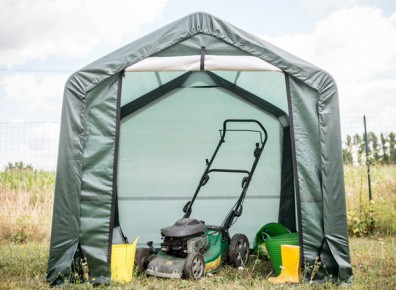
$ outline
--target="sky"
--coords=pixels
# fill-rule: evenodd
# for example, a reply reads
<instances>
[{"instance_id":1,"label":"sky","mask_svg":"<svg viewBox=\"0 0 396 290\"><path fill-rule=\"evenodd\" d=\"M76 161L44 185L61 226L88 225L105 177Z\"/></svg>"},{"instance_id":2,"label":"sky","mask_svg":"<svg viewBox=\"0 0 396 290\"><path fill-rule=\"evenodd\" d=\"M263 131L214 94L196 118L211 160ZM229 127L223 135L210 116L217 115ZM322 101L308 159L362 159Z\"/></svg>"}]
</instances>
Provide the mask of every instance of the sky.
<instances>
[{"instance_id":1,"label":"sky","mask_svg":"<svg viewBox=\"0 0 396 290\"><path fill-rule=\"evenodd\" d=\"M1 0L2 6L0 13L0 122L26 121L35 122L59 121L64 85L68 76L76 70L156 29L191 13L199 11L207 12L260 37L328 71L336 79L340 95L340 106L342 117L363 116L396 116L396 0L294 0L262 1L210 0L191 1L183 0L147 0L143 1L127 0Z\"/></svg>"},{"instance_id":2,"label":"sky","mask_svg":"<svg viewBox=\"0 0 396 290\"><path fill-rule=\"evenodd\" d=\"M220 18L328 71L335 79L339 88L341 118L369 116L396 117L396 0L390 0L221 0L202 0L198 1L176 0L34 0L1 0L0 19L0 123L17 122L59 122L65 81L73 72L103 56L169 23L194 12L203 11Z\"/></svg>"}]
</instances>

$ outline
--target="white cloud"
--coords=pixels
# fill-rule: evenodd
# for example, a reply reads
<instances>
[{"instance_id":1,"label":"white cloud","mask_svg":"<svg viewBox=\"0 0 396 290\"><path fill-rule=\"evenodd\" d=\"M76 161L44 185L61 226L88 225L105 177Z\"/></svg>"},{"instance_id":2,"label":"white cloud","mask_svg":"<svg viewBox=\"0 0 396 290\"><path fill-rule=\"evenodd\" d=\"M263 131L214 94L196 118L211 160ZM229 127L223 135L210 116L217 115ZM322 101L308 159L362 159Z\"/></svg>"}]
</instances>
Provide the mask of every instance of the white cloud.
<instances>
[{"instance_id":1,"label":"white cloud","mask_svg":"<svg viewBox=\"0 0 396 290\"><path fill-rule=\"evenodd\" d=\"M101 0L37 0L33 1L27 0L3 0L0 12L0 64L9 67L23 63L28 60L44 59L51 55L62 58L75 58L87 56L96 46L104 43L108 44L119 41L125 35L137 32L140 27L156 19L161 13L165 7L167 0L147 0L138 2L127 0L115 0L111 1Z\"/></svg>"},{"instance_id":2,"label":"white cloud","mask_svg":"<svg viewBox=\"0 0 396 290\"><path fill-rule=\"evenodd\" d=\"M344 117L353 116L361 116L365 114L372 116L396 116L396 12L388 18L383 16L379 9L368 7L356 7L348 9L344 9L334 12L316 24L314 31L310 33L291 35L283 35L275 37L266 36L262 38L310 62L323 68L334 76L339 87L341 112Z\"/></svg>"},{"instance_id":3,"label":"white cloud","mask_svg":"<svg viewBox=\"0 0 396 290\"><path fill-rule=\"evenodd\" d=\"M65 74L22 74L16 73L7 75L0 79L0 84L3 89L3 93L0 99L0 107L6 108L2 114L1 119L8 122L16 119L27 121L55 121L60 120L61 105L63 94L63 89L68 76Z\"/></svg>"},{"instance_id":4,"label":"white cloud","mask_svg":"<svg viewBox=\"0 0 396 290\"><path fill-rule=\"evenodd\" d=\"M355 5L363 1L359 0L319 0L321 1L315 0L300 0L300 1L307 11L314 13L317 13L322 14L329 10L347 8Z\"/></svg>"}]
</instances>

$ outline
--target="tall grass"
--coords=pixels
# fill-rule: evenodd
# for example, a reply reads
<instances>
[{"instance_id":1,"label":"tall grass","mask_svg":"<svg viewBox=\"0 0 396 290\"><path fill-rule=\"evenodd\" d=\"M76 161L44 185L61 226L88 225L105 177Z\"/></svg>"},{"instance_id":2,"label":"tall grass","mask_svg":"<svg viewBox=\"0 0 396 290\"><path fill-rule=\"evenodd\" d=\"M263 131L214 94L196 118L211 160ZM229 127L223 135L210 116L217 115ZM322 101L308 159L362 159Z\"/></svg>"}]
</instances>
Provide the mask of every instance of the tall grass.
<instances>
[{"instance_id":1,"label":"tall grass","mask_svg":"<svg viewBox=\"0 0 396 290\"><path fill-rule=\"evenodd\" d=\"M370 171L372 190L372 202L369 201L368 181L367 176L367 170L366 166L350 166L345 166L345 178L347 199L348 217L348 221L349 231L351 235L361 236L365 236L369 234L390 235L396 235L396 165L372 165Z\"/></svg>"},{"instance_id":2,"label":"tall grass","mask_svg":"<svg viewBox=\"0 0 396 290\"><path fill-rule=\"evenodd\" d=\"M0 210L1 214L0 231L0 240L4 240L16 243L25 243L31 241L46 241L49 239L51 218L52 214L54 184L55 178L55 173L30 169L8 169L0 173Z\"/></svg>"},{"instance_id":3,"label":"tall grass","mask_svg":"<svg viewBox=\"0 0 396 290\"><path fill-rule=\"evenodd\" d=\"M0 172L0 289L47 289L48 285L45 281L44 274L47 266L48 252L48 243L50 232L55 176L54 172L39 171L31 169L14 169ZM349 231L353 235L362 237L358 238L352 237L350 241L351 256L354 275L354 281L350 289L396 289L396 255L394 250L396 246L396 165L391 166L373 166L371 172L374 203L369 203L368 196L366 167L346 166L345 170ZM213 276L209 275L198 281L174 280L168 280L136 276L132 282L125 285L111 283L110 287L98 287L109 289L253 289L270 289L274 287L266 281L267 277L272 275L271 264L267 261L258 260L253 257L243 271L225 267ZM337 289L336 285L332 284L314 285L296 285L292 289ZM73 289L92 289L91 284L73 285ZM371 216L374 221L374 234L370 233L370 226Z\"/></svg>"},{"instance_id":4,"label":"tall grass","mask_svg":"<svg viewBox=\"0 0 396 290\"><path fill-rule=\"evenodd\" d=\"M48 241L50 233L55 177L55 172L40 171L28 168L10 169L0 172L0 240L18 243ZM368 201L367 173L365 166L345 166L345 174L348 214L348 223L350 235L365 236L370 234L391 235L396 235L396 210L396 165L376 165L371 168L372 191L373 203Z\"/></svg>"}]
</instances>

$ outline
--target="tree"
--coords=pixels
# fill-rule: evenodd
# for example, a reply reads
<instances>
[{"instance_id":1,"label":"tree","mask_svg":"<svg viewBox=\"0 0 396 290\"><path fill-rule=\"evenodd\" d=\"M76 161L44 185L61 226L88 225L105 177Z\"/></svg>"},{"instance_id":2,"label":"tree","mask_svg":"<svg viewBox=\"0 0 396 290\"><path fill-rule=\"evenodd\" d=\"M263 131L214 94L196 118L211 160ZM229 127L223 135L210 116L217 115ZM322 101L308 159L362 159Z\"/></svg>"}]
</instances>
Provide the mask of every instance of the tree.
<instances>
[{"instance_id":1,"label":"tree","mask_svg":"<svg viewBox=\"0 0 396 290\"><path fill-rule=\"evenodd\" d=\"M389 161L388 147L387 146L388 140L384 134L382 132L380 136L381 142L382 156L382 160L385 164L386 163Z\"/></svg>"},{"instance_id":2,"label":"tree","mask_svg":"<svg viewBox=\"0 0 396 290\"><path fill-rule=\"evenodd\" d=\"M369 162L373 161L379 163L396 163L396 136L395 132L392 132L388 135L381 133L379 139L374 132L369 132L367 135L368 146L367 150L369 155L366 158L365 149L365 136L363 132L363 134L347 135L344 143L343 141L343 154L344 164L352 164L357 162L359 164L365 164L367 158Z\"/></svg>"},{"instance_id":3,"label":"tree","mask_svg":"<svg viewBox=\"0 0 396 290\"><path fill-rule=\"evenodd\" d=\"M353 136L353 144L356 149L357 153L357 160L359 164L362 164L363 160L364 144L363 138L357 133Z\"/></svg>"},{"instance_id":4,"label":"tree","mask_svg":"<svg viewBox=\"0 0 396 290\"><path fill-rule=\"evenodd\" d=\"M389 135L389 161L392 162L396 162L396 136L394 132L391 132Z\"/></svg>"},{"instance_id":5,"label":"tree","mask_svg":"<svg viewBox=\"0 0 396 290\"><path fill-rule=\"evenodd\" d=\"M346 138L346 146L347 147L343 148L343 156L344 164L353 164L353 150L352 137L349 135L347 135Z\"/></svg>"},{"instance_id":6,"label":"tree","mask_svg":"<svg viewBox=\"0 0 396 290\"><path fill-rule=\"evenodd\" d=\"M369 131L367 140L368 138L369 157L371 160L369 161L374 161L378 162L380 161L379 146L378 139L374 132L370 132Z\"/></svg>"},{"instance_id":7,"label":"tree","mask_svg":"<svg viewBox=\"0 0 396 290\"><path fill-rule=\"evenodd\" d=\"M26 164L22 161L18 161L20 162L9 162L7 166L5 168L6 171L18 170L22 170L31 171L33 170L33 168L31 164Z\"/></svg>"}]
</instances>

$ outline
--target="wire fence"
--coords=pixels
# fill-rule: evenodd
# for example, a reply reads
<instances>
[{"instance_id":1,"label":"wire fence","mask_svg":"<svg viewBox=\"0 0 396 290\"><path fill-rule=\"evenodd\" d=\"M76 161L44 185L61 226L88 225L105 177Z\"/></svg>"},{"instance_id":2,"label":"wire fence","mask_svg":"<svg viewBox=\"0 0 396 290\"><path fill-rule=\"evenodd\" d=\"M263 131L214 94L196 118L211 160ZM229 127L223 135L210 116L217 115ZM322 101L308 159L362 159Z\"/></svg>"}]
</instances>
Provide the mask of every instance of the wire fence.
<instances>
[{"instance_id":1,"label":"wire fence","mask_svg":"<svg viewBox=\"0 0 396 290\"><path fill-rule=\"evenodd\" d=\"M55 122L4 122L0 124L0 171L11 165L22 161L26 165L30 165L36 169L51 171L56 170L58 144L60 124ZM370 141L374 138L374 148L370 148L372 156L391 154L390 151L394 145L390 139L396 132L396 117L367 117L367 132L372 133ZM348 150L348 145L356 148L350 148L356 163L358 151L363 149L361 144L364 140L364 128L363 117L350 117L341 119L341 127L344 150ZM381 161L384 163L395 163L395 161L388 158ZM358 134L361 142L357 144L359 140L353 140ZM379 151L377 155L373 155L375 150ZM348 137L351 143L355 142L355 144L348 144ZM362 152L363 159L365 154Z\"/></svg>"},{"instance_id":2,"label":"wire fence","mask_svg":"<svg viewBox=\"0 0 396 290\"><path fill-rule=\"evenodd\" d=\"M367 123L367 131L370 132L370 131L375 132L378 136L382 133L387 134L396 132L396 117L370 117L366 117ZM364 133L364 116L359 117L347 117L341 119L341 129L344 142L347 135L362 134Z\"/></svg>"},{"instance_id":3,"label":"wire fence","mask_svg":"<svg viewBox=\"0 0 396 290\"><path fill-rule=\"evenodd\" d=\"M44 123L0 123L0 239L21 243L33 240L49 240L52 210L60 124L51 122ZM380 210L375 212L375 226L378 232L396 232L394 222L396 215L394 208L395 202L395 194L396 166L382 166L382 164L394 163L390 157L395 145L390 137L396 133L396 118L367 118L367 132L372 132L370 139L371 157L378 157L378 162L382 162L381 166L371 166L372 196ZM341 122L343 141L344 161L349 151L355 160L345 167L346 190L348 203L348 209L353 221L357 220L362 222L349 224L348 219L349 230L355 234L356 229L360 233L367 233L366 228L360 226L365 223L364 200L368 200L369 194L367 162L364 158L362 143L364 132L363 118L343 118ZM373 213L371 207L366 216L371 216L369 225L373 225ZM5 170L14 167L29 170ZM373 135L377 136L377 145L373 146L375 139ZM374 147L380 149L376 155ZM358 162L360 152L362 161ZM348 143L348 138L352 141Z\"/></svg>"},{"instance_id":4,"label":"wire fence","mask_svg":"<svg viewBox=\"0 0 396 290\"><path fill-rule=\"evenodd\" d=\"M366 117L356 117L344 118L341 120L344 160L346 164L350 163L357 164L365 164L368 160L370 163L391 164L396 164L396 117Z\"/></svg>"},{"instance_id":5,"label":"wire fence","mask_svg":"<svg viewBox=\"0 0 396 290\"><path fill-rule=\"evenodd\" d=\"M10 166L15 166L16 162L22 166L21 162L25 165L31 165L33 168L48 171L52 171L56 169L59 133L60 124L52 122L11 122L9 123L0 123L0 170Z\"/></svg>"}]
</instances>

